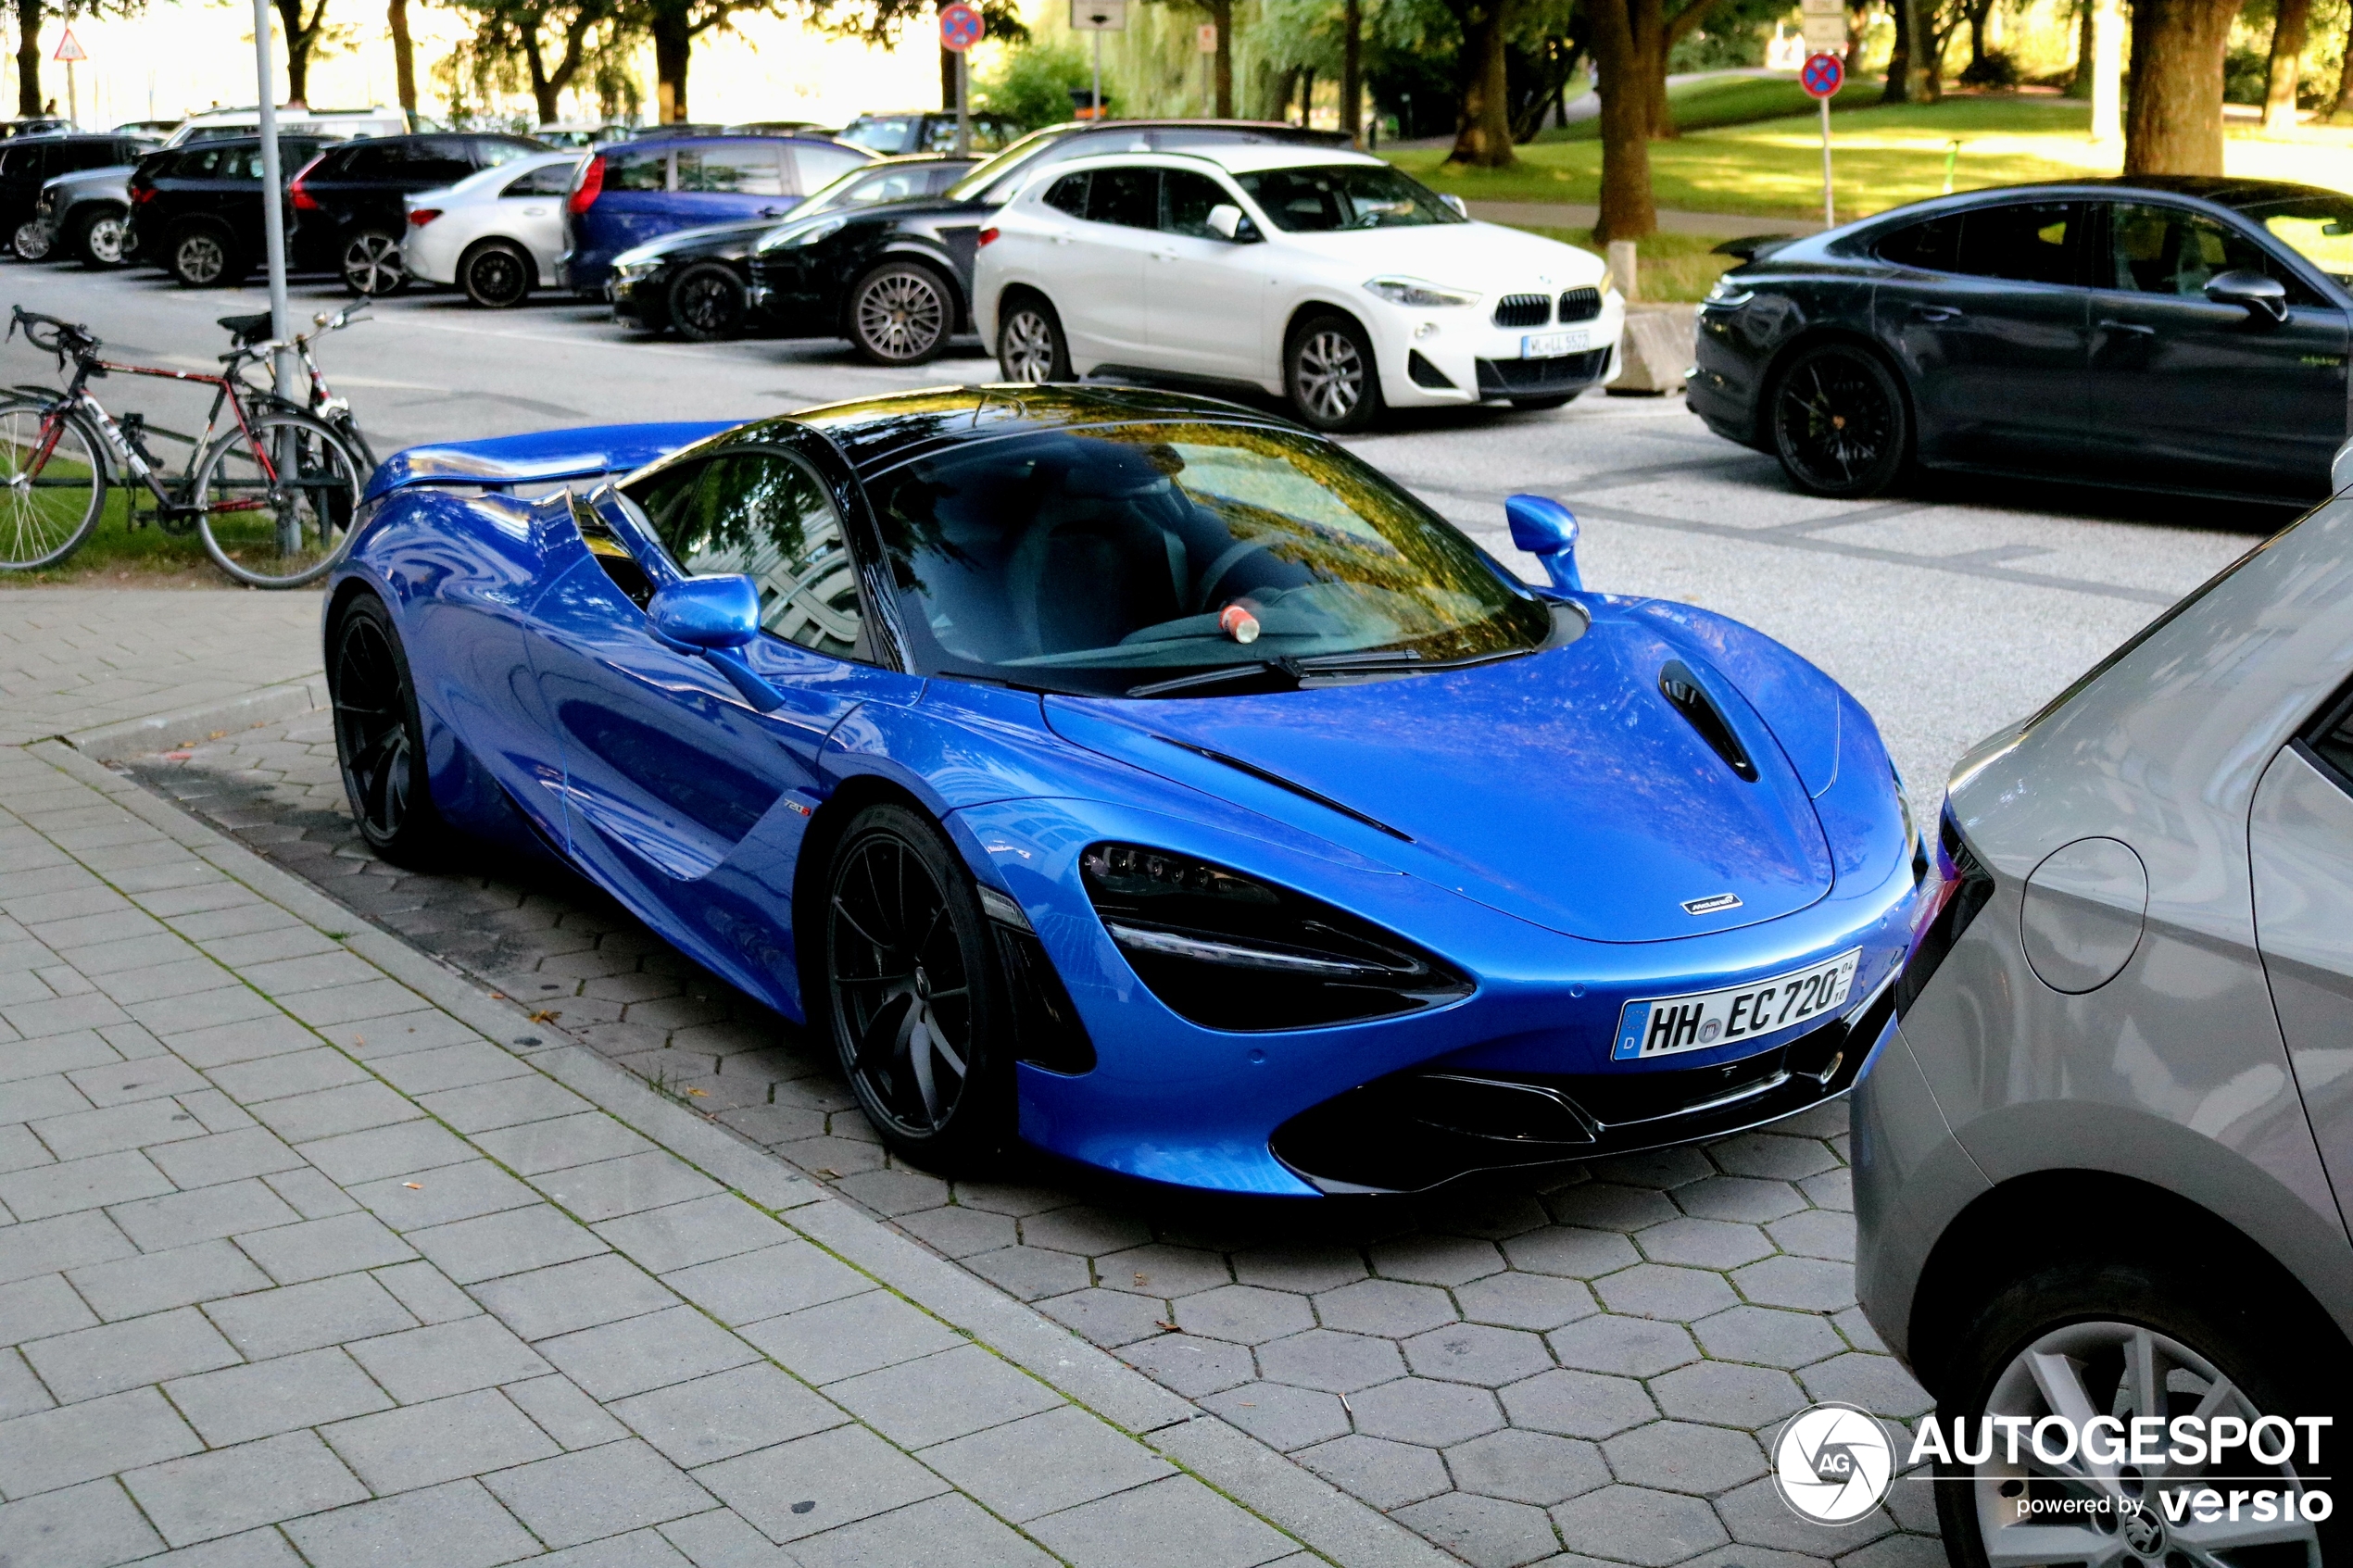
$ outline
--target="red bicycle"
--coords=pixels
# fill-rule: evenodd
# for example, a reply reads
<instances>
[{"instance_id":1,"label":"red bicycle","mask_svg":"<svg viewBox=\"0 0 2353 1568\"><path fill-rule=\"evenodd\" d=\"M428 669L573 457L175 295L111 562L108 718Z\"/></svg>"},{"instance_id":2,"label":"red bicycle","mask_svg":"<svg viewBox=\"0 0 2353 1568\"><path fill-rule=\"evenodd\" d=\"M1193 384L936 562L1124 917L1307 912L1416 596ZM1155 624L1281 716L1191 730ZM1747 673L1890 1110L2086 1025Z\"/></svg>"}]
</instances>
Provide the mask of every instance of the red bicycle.
<instances>
[{"instance_id":1,"label":"red bicycle","mask_svg":"<svg viewBox=\"0 0 2353 1568\"><path fill-rule=\"evenodd\" d=\"M8 330L74 367L61 394L22 389L0 400L0 570L33 570L61 562L83 543L104 511L116 463L152 497L155 520L170 533L195 532L215 565L240 582L261 587L293 587L313 581L331 569L347 548L363 482L371 468L333 427L244 384L239 373L280 345L238 334L219 375L107 361L89 328L15 307ZM195 437L163 430L133 412L118 420L89 393L87 383L115 372L212 386L216 394L204 430ZM183 443L191 448L184 469L170 474L146 445L150 435ZM138 521L138 495L133 491L132 521Z\"/></svg>"}]
</instances>

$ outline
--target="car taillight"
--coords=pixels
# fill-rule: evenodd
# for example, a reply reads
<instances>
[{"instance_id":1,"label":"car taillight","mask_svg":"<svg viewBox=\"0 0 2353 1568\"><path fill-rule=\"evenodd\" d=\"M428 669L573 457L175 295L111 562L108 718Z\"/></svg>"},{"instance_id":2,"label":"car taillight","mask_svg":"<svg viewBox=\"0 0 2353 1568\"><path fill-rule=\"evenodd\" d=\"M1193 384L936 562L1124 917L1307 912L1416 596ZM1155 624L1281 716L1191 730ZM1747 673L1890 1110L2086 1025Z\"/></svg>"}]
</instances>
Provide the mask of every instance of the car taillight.
<instances>
[{"instance_id":1,"label":"car taillight","mask_svg":"<svg viewBox=\"0 0 2353 1568\"><path fill-rule=\"evenodd\" d=\"M995 241L1000 235L1000 230L994 227L981 229L977 237L978 246L985 246Z\"/></svg>"},{"instance_id":2,"label":"car taillight","mask_svg":"<svg viewBox=\"0 0 2353 1568\"><path fill-rule=\"evenodd\" d=\"M578 182L567 197L567 211L575 215L584 213L593 206L600 194L605 176L606 159L600 155L590 158L585 166Z\"/></svg>"},{"instance_id":3,"label":"car taillight","mask_svg":"<svg viewBox=\"0 0 2353 1568\"><path fill-rule=\"evenodd\" d=\"M302 179L298 176L289 185L289 195L292 207L298 211L316 211L321 209L320 203L308 194Z\"/></svg>"},{"instance_id":4,"label":"car taillight","mask_svg":"<svg viewBox=\"0 0 2353 1568\"><path fill-rule=\"evenodd\" d=\"M434 208L413 209L408 216L409 225L421 228L430 223L439 217L442 209Z\"/></svg>"},{"instance_id":5,"label":"car taillight","mask_svg":"<svg viewBox=\"0 0 2353 1568\"><path fill-rule=\"evenodd\" d=\"M133 205L145 204L154 199L156 193L152 185L134 182L128 187L128 193Z\"/></svg>"}]
</instances>

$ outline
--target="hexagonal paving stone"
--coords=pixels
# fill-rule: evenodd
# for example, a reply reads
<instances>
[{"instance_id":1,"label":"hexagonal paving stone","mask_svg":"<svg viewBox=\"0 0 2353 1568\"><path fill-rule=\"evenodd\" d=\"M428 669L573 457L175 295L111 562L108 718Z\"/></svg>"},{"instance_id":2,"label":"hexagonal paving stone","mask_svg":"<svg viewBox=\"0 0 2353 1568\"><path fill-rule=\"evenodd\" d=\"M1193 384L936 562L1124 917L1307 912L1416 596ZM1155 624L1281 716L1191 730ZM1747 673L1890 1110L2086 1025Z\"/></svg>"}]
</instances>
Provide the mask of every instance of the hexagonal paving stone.
<instances>
[{"instance_id":1,"label":"hexagonal paving stone","mask_svg":"<svg viewBox=\"0 0 2353 1568\"><path fill-rule=\"evenodd\" d=\"M947 1256L958 1258L1015 1245L1016 1225L1011 1217L958 1206L937 1208L900 1218L900 1226Z\"/></svg>"},{"instance_id":2,"label":"hexagonal paving stone","mask_svg":"<svg viewBox=\"0 0 2353 1568\"><path fill-rule=\"evenodd\" d=\"M1421 1376L1495 1387L1529 1377L1554 1365L1541 1339L1530 1332L1458 1323L1429 1331L1403 1341L1403 1348L1409 1366Z\"/></svg>"},{"instance_id":3,"label":"hexagonal paving stone","mask_svg":"<svg viewBox=\"0 0 2353 1568\"><path fill-rule=\"evenodd\" d=\"M1847 1352L1808 1367L1798 1374L1800 1383L1815 1401L1836 1400L1853 1404L1875 1414L1908 1420L1927 1412L1935 1402L1891 1355Z\"/></svg>"},{"instance_id":4,"label":"hexagonal paving stone","mask_svg":"<svg viewBox=\"0 0 2353 1568\"><path fill-rule=\"evenodd\" d=\"M1050 1187L961 1181L956 1184L958 1203L971 1208L1017 1217L1038 1213L1067 1204L1068 1193Z\"/></svg>"},{"instance_id":5,"label":"hexagonal paving stone","mask_svg":"<svg viewBox=\"0 0 2353 1568\"><path fill-rule=\"evenodd\" d=\"M1251 1381L1255 1374L1249 1349L1240 1346L1176 1333L1132 1344L1121 1350L1122 1359L1176 1393L1193 1399Z\"/></svg>"},{"instance_id":6,"label":"hexagonal paving stone","mask_svg":"<svg viewBox=\"0 0 2353 1568\"><path fill-rule=\"evenodd\" d=\"M1022 1236L1026 1245L1089 1257L1121 1250L1151 1240L1148 1227L1133 1216L1084 1205L1048 1211L1022 1220Z\"/></svg>"},{"instance_id":7,"label":"hexagonal paving stone","mask_svg":"<svg viewBox=\"0 0 2353 1568\"><path fill-rule=\"evenodd\" d=\"M1627 1237L1615 1232L1565 1225L1534 1232L1506 1241L1503 1248L1514 1267L1536 1273L1589 1280L1638 1262L1641 1256Z\"/></svg>"},{"instance_id":8,"label":"hexagonal paving stone","mask_svg":"<svg viewBox=\"0 0 2353 1568\"><path fill-rule=\"evenodd\" d=\"M1336 1486L1378 1509L1388 1511L1451 1489L1445 1467L1435 1449L1356 1435L1302 1450L1291 1456Z\"/></svg>"},{"instance_id":9,"label":"hexagonal paving stone","mask_svg":"<svg viewBox=\"0 0 2353 1568\"><path fill-rule=\"evenodd\" d=\"M1729 1269L1771 1255L1776 1246L1761 1230L1752 1225L1683 1216L1636 1233L1635 1242L1644 1256L1655 1262L1687 1265L1717 1270Z\"/></svg>"},{"instance_id":10,"label":"hexagonal paving stone","mask_svg":"<svg viewBox=\"0 0 2353 1568\"><path fill-rule=\"evenodd\" d=\"M1837 1560L1838 1568L1943 1568L1950 1560L1942 1540L1930 1534L1892 1533Z\"/></svg>"},{"instance_id":11,"label":"hexagonal paving stone","mask_svg":"<svg viewBox=\"0 0 2353 1568\"><path fill-rule=\"evenodd\" d=\"M1547 1335L1547 1343L1563 1366L1646 1378L1700 1357L1689 1332L1678 1323L1601 1313Z\"/></svg>"},{"instance_id":12,"label":"hexagonal paving stone","mask_svg":"<svg viewBox=\"0 0 2353 1568\"><path fill-rule=\"evenodd\" d=\"M1104 1287L1172 1299L1228 1283L1230 1274L1224 1260L1218 1253L1156 1243L1095 1258L1096 1273Z\"/></svg>"},{"instance_id":13,"label":"hexagonal paving stone","mask_svg":"<svg viewBox=\"0 0 2353 1568\"><path fill-rule=\"evenodd\" d=\"M1581 1282L1551 1275L1508 1271L1464 1286L1454 1292L1455 1300L1466 1320L1538 1331L1551 1330L1592 1315L1600 1311L1589 1287Z\"/></svg>"},{"instance_id":14,"label":"hexagonal paving stone","mask_svg":"<svg viewBox=\"0 0 2353 1568\"><path fill-rule=\"evenodd\" d=\"M1885 1353L1888 1348L1870 1323L1860 1308L1856 1305L1831 1314L1831 1320L1852 1346L1860 1350Z\"/></svg>"},{"instance_id":15,"label":"hexagonal paving stone","mask_svg":"<svg viewBox=\"0 0 2353 1568\"><path fill-rule=\"evenodd\" d=\"M1246 1384L1203 1399L1201 1404L1272 1447L1286 1451L1344 1436L1350 1431L1349 1416L1337 1395L1263 1382Z\"/></svg>"},{"instance_id":16,"label":"hexagonal paving stone","mask_svg":"<svg viewBox=\"0 0 2353 1568\"><path fill-rule=\"evenodd\" d=\"M1856 1222L1851 1214L1825 1209L1813 1209L1778 1221L1766 1227L1775 1242L1784 1250L1805 1256L1851 1262L1856 1259Z\"/></svg>"},{"instance_id":17,"label":"hexagonal paving stone","mask_svg":"<svg viewBox=\"0 0 2353 1568\"><path fill-rule=\"evenodd\" d=\"M1767 1474L1763 1449L1753 1435L1725 1428L1663 1420L1619 1434L1602 1445L1614 1474L1644 1486L1706 1496Z\"/></svg>"},{"instance_id":18,"label":"hexagonal paving stone","mask_svg":"<svg viewBox=\"0 0 2353 1568\"><path fill-rule=\"evenodd\" d=\"M1788 1373L1720 1361L1700 1361L1652 1380L1650 1389L1667 1415L1711 1424L1756 1430L1793 1413L1807 1402Z\"/></svg>"},{"instance_id":19,"label":"hexagonal paving stone","mask_svg":"<svg viewBox=\"0 0 2353 1568\"><path fill-rule=\"evenodd\" d=\"M1820 1139L1787 1135L1777 1131L1744 1134L1710 1145L1707 1152L1716 1164L1729 1174L1793 1180L1818 1174L1839 1164Z\"/></svg>"},{"instance_id":20,"label":"hexagonal paving stone","mask_svg":"<svg viewBox=\"0 0 2353 1568\"><path fill-rule=\"evenodd\" d=\"M1789 1183L1732 1176L1714 1176L1676 1190L1675 1200L1687 1212L1700 1217L1760 1224L1801 1210L1808 1206L1805 1198Z\"/></svg>"},{"instance_id":21,"label":"hexagonal paving stone","mask_svg":"<svg viewBox=\"0 0 2353 1568\"><path fill-rule=\"evenodd\" d=\"M1816 1524L1798 1516L1780 1496L1773 1477L1768 1476L1719 1495L1714 1499L1717 1512L1734 1539L1745 1544L1803 1553L1824 1560L1853 1551L1893 1531L1894 1524L1882 1508L1837 1527Z\"/></svg>"},{"instance_id":22,"label":"hexagonal paving stone","mask_svg":"<svg viewBox=\"0 0 2353 1568\"><path fill-rule=\"evenodd\" d=\"M1742 1304L1692 1323L1692 1330L1712 1358L1791 1369L1806 1366L1844 1350L1845 1344L1828 1320L1817 1314Z\"/></svg>"},{"instance_id":23,"label":"hexagonal paving stone","mask_svg":"<svg viewBox=\"0 0 2353 1568\"><path fill-rule=\"evenodd\" d=\"M1705 1500L1636 1486L1617 1485L1582 1495L1551 1510L1552 1517L1569 1550L1653 1568L1665 1568L1725 1543L1730 1537Z\"/></svg>"},{"instance_id":24,"label":"hexagonal paving stone","mask_svg":"<svg viewBox=\"0 0 2353 1568\"><path fill-rule=\"evenodd\" d=\"M1655 1419L1658 1411L1642 1385L1632 1380L1574 1370L1555 1369L1500 1390L1500 1398L1513 1425L1573 1437L1601 1438Z\"/></svg>"},{"instance_id":25,"label":"hexagonal paving stone","mask_svg":"<svg viewBox=\"0 0 2353 1568\"><path fill-rule=\"evenodd\" d=\"M1248 1286L1226 1286L1189 1296L1175 1304L1176 1321L1187 1333L1253 1346L1315 1326L1305 1297Z\"/></svg>"},{"instance_id":26,"label":"hexagonal paving stone","mask_svg":"<svg viewBox=\"0 0 2353 1568\"><path fill-rule=\"evenodd\" d=\"M1358 1250L1336 1247L1258 1248L1235 1253L1232 1261L1236 1280L1243 1284L1306 1293L1327 1291L1367 1277L1370 1270Z\"/></svg>"},{"instance_id":27,"label":"hexagonal paving stone","mask_svg":"<svg viewBox=\"0 0 2353 1568\"><path fill-rule=\"evenodd\" d=\"M1800 1191L1813 1202L1823 1209L1852 1213L1853 1207L1852 1176L1850 1168L1841 1167L1797 1183Z\"/></svg>"},{"instance_id":28,"label":"hexagonal paving stone","mask_svg":"<svg viewBox=\"0 0 2353 1568\"><path fill-rule=\"evenodd\" d=\"M1606 1230L1631 1230L1673 1218L1678 1212L1675 1202L1655 1189L1595 1181L1547 1196L1546 1206L1558 1223Z\"/></svg>"},{"instance_id":29,"label":"hexagonal paving stone","mask_svg":"<svg viewBox=\"0 0 2353 1568\"><path fill-rule=\"evenodd\" d=\"M963 1265L1024 1300L1033 1300L1086 1287L1092 1283L1085 1259L1076 1256L1023 1245L973 1255L963 1260Z\"/></svg>"},{"instance_id":30,"label":"hexagonal paving stone","mask_svg":"<svg viewBox=\"0 0 2353 1568\"><path fill-rule=\"evenodd\" d=\"M1430 1216L1431 1226L1455 1235L1476 1236L1495 1241L1540 1228L1553 1222L1541 1200L1531 1193L1497 1192L1468 1196L1447 1203L1443 1212Z\"/></svg>"},{"instance_id":31,"label":"hexagonal paving stone","mask_svg":"<svg viewBox=\"0 0 2353 1568\"><path fill-rule=\"evenodd\" d=\"M1482 1436L1446 1450L1445 1459L1458 1486L1466 1491L1545 1507L1611 1483L1611 1471L1593 1443L1512 1427Z\"/></svg>"},{"instance_id":32,"label":"hexagonal paving stone","mask_svg":"<svg viewBox=\"0 0 2353 1568\"><path fill-rule=\"evenodd\" d=\"M1425 1234L1377 1245L1369 1250L1375 1271L1382 1276L1442 1286L1459 1286L1503 1270L1504 1261L1492 1242L1481 1239Z\"/></svg>"},{"instance_id":33,"label":"hexagonal paving stone","mask_svg":"<svg viewBox=\"0 0 2353 1568\"><path fill-rule=\"evenodd\" d=\"M1161 1321L1165 1309L1159 1300L1120 1292L1090 1288L1039 1301L1038 1309L1101 1347L1114 1348L1164 1333Z\"/></svg>"},{"instance_id":34,"label":"hexagonal paving stone","mask_svg":"<svg viewBox=\"0 0 2353 1568\"><path fill-rule=\"evenodd\" d=\"M1351 1401L1358 1433L1367 1436L1441 1448L1463 1441L1504 1424L1493 1395L1481 1388L1408 1376L1354 1395Z\"/></svg>"},{"instance_id":35,"label":"hexagonal paving stone","mask_svg":"<svg viewBox=\"0 0 2353 1568\"><path fill-rule=\"evenodd\" d=\"M1388 1280L1367 1279L1314 1297L1315 1313L1325 1325L1340 1330L1400 1338L1456 1320L1456 1311L1444 1292L1434 1287Z\"/></svg>"},{"instance_id":36,"label":"hexagonal paving stone","mask_svg":"<svg viewBox=\"0 0 2353 1568\"><path fill-rule=\"evenodd\" d=\"M1595 1281L1596 1293L1610 1311L1629 1315L1689 1322L1732 1305L1739 1299L1720 1274L1707 1271L1658 1264L1640 1264Z\"/></svg>"},{"instance_id":37,"label":"hexagonal paving stone","mask_svg":"<svg viewBox=\"0 0 2353 1568\"><path fill-rule=\"evenodd\" d=\"M1477 1568L1517 1568L1557 1552L1558 1542L1550 1522L1541 1508L1454 1491L1399 1510L1393 1516L1425 1537Z\"/></svg>"},{"instance_id":38,"label":"hexagonal paving stone","mask_svg":"<svg viewBox=\"0 0 2353 1568\"><path fill-rule=\"evenodd\" d=\"M1734 1272L1732 1278L1743 1295L1753 1302L1830 1312L1855 1304L1852 1264L1783 1255L1768 1259Z\"/></svg>"},{"instance_id":39,"label":"hexagonal paving stone","mask_svg":"<svg viewBox=\"0 0 2353 1568\"><path fill-rule=\"evenodd\" d=\"M1388 1338L1316 1328L1262 1345L1256 1353L1262 1375L1273 1381L1335 1393L1352 1393L1404 1375L1407 1368L1395 1342Z\"/></svg>"},{"instance_id":40,"label":"hexagonal paving stone","mask_svg":"<svg viewBox=\"0 0 2353 1568\"><path fill-rule=\"evenodd\" d=\"M1686 1145L1616 1157L1594 1162L1589 1169L1599 1181L1665 1189L1680 1186L1716 1173L1716 1169L1701 1148Z\"/></svg>"}]
</instances>

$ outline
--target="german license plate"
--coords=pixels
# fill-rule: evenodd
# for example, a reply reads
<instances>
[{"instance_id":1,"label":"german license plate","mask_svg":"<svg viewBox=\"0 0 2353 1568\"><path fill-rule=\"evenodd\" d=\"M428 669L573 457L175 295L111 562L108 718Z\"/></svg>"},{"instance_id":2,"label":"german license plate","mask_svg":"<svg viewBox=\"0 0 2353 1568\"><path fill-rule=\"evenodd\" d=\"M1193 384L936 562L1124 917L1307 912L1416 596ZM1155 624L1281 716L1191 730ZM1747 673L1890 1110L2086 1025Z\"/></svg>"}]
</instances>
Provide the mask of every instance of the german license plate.
<instances>
[{"instance_id":1,"label":"german license plate","mask_svg":"<svg viewBox=\"0 0 2353 1568\"><path fill-rule=\"evenodd\" d=\"M1589 328L1523 335L1521 352L1523 358L1553 358L1584 351L1589 347L1591 335Z\"/></svg>"},{"instance_id":2,"label":"german license plate","mask_svg":"<svg viewBox=\"0 0 2353 1568\"><path fill-rule=\"evenodd\" d=\"M1623 1010L1612 1059L1637 1060L1717 1047L1782 1032L1838 1010L1849 997L1859 960L1858 948L1824 962L1759 982L1709 992L1628 1002Z\"/></svg>"}]
</instances>

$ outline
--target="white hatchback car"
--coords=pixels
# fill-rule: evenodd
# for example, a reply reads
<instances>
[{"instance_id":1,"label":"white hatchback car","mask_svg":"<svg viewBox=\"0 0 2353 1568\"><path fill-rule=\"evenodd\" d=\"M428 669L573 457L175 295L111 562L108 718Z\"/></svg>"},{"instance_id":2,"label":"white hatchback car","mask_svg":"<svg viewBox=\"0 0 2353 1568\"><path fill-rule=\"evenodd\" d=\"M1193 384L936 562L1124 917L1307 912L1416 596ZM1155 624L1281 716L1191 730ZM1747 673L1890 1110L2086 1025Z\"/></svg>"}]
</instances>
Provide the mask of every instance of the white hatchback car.
<instances>
[{"instance_id":1,"label":"white hatchback car","mask_svg":"<svg viewBox=\"0 0 2353 1568\"><path fill-rule=\"evenodd\" d=\"M477 306L499 309L521 303L535 286L554 286L556 257L563 250L565 199L575 170L585 153L577 149L534 155L485 169L446 188L406 196L408 225L402 246L402 260L410 277L425 283L459 287Z\"/></svg>"},{"instance_id":2,"label":"white hatchback car","mask_svg":"<svg viewBox=\"0 0 2353 1568\"><path fill-rule=\"evenodd\" d=\"M1365 429L1384 408L1506 401L1520 408L1551 408L1615 376L1625 307L1597 256L1529 233L1469 220L1434 193L1373 157L1315 148L1240 144L1177 153L1106 155L1072 162L1036 181L980 232L974 295L978 325L1008 380L1039 382L1128 371L1247 383L1287 397L1308 424L1328 432Z\"/></svg>"}]
</instances>

